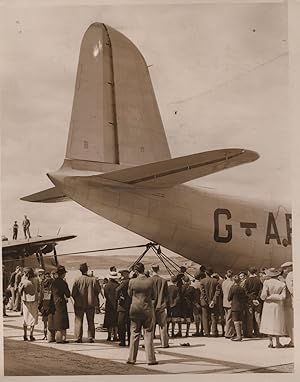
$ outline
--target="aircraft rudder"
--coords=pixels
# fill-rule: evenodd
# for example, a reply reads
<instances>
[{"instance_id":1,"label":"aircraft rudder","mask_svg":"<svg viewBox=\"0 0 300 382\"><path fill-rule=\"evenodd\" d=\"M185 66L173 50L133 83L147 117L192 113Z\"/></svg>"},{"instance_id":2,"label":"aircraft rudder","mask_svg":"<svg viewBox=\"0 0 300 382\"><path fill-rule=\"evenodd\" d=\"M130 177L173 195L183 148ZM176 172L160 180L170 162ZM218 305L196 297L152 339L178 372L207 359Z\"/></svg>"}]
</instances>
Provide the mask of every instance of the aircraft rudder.
<instances>
[{"instance_id":1,"label":"aircraft rudder","mask_svg":"<svg viewBox=\"0 0 300 382\"><path fill-rule=\"evenodd\" d=\"M83 37L80 50L68 140L66 154L66 159L92 162L131 165L137 165L170 158L170 152L146 61L141 53L131 40L105 23L95 22L89 26Z\"/></svg>"}]
</instances>

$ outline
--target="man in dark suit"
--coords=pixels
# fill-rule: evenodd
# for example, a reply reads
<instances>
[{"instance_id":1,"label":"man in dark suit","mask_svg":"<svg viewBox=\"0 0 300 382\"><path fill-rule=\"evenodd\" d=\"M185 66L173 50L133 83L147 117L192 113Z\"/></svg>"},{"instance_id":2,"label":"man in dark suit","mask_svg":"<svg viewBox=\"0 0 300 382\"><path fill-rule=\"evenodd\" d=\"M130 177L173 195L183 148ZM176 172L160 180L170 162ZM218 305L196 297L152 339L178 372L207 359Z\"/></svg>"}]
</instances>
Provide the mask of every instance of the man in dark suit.
<instances>
[{"instance_id":1,"label":"man in dark suit","mask_svg":"<svg viewBox=\"0 0 300 382\"><path fill-rule=\"evenodd\" d=\"M7 316L6 311L6 304L8 303L9 297L9 293L7 289L9 284L9 279L7 271L5 269L5 265L2 265L2 282L3 290L2 288L3 296L3 316L5 317Z\"/></svg>"},{"instance_id":2,"label":"man in dark suit","mask_svg":"<svg viewBox=\"0 0 300 382\"><path fill-rule=\"evenodd\" d=\"M23 275L23 268L21 267L20 266L15 276L15 281L14 285L15 293L15 301L13 309L15 311L20 311L21 309L21 296L18 289L20 283Z\"/></svg>"},{"instance_id":3,"label":"man in dark suit","mask_svg":"<svg viewBox=\"0 0 300 382\"><path fill-rule=\"evenodd\" d=\"M211 336L218 337L217 324L217 317L218 313L217 300L220 295L221 291L221 287L217 279L210 277L209 273L207 273L206 277L202 278L200 282L200 302L202 309L202 318L203 322L204 336L208 336L213 335Z\"/></svg>"},{"instance_id":4,"label":"man in dark suit","mask_svg":"<svg viewBox=\"0 0 300 382\"><path fill-rule=\"evenodd\" d=\"M10 302L9 303L9 308L7 309L13 310L15 303L16 299L16 295L15 284L16 276L18 273L20 268L21 267L17 266L14 272L11 273L9 281L9 287L11 294Z\"/></svg>"},{"instance_id":5,"label":"man in dark suit","mask_svg":"<svg viewBox=\"0 0 300 382\"><path fill-rule=\"evenodd\" d=\"M144 273L144 265L141 263L137 263L134 267L137 277L130 280L128 289L128 293L132 300L130 309L131 329L131 333L129 353L129 357L127 363L131 364L135 364L137 356L139 341L142 329L144 330L145 351L148 365L153 365L157 364L154 351L153 338L154 314L153 304L152 301L155 297L154 283L151 277L146 277Z\"/></svg>"},{"instance_id":6,"label":"man in dark suit","mask_svg":"<svg viewBox=\"0 0 300 382\"><path fill-rule=\"evenodd\" d=\"M232 302L231 308L232 312L232 319L234 323L236 334L236 336L231 338L232 341L242 341L242 315L245 309L246 304L248 299L244 288L240 284L240 280L239 276L234 276L233 279L234 283L231 287L228 294L228 301Z\"/></svg>"},{"instance_id":7,"label":"man in dark suit","mask_svg":"<svg viewBox=\"0 0 300 382\"><path fill-rule=\"evenodd\" d=\"M18 233L18 229L19 227L17 221L15 221L13 227L13 240L17 240Z\"/></svg>"},{"instance_id":8,"label":"man in dark suit","mask_svg":"<svg viewBox=\"0 0 300 382\"><path fill-rule=\"evenodd\" d=\"M72 296L74 300L75 324L75 333L76 341L74 342L80 343L82 342L83 330L83 320L84 314L86 314L88 325L88 338L90 343L94 343L95 333L95 327L94 322L95 308L98 303L98 295L100 291L96 278L88 275L88 267L87 263L82 263L79 268L82 274L82 275L75 280L72 290Z\"/></svg>"},{"instance_id":9,"label":"man in dark suit","mask_svg":"<svg viewBox=\"0 0 300 382\"><path fill-rule=\"evenodd\" d=\"M128 294L129 278L129 271L127 270L120 271L121 276L120 285L116 288L117 298L117 307L118 333L120 342L119 345L122 346L126 346L126 335L127 333L128 343L130 343L130 323L129 312L131 301L131 299Z\"/></svg>"},{"instance_id":10,"label":"man in dark suit","mask_svg":"<svg viewBox=\"0 0 300 382\"><path fill-rule=\"evenodd\" d=\"M246 315L247 328L247 332L249 337L254 337L252 336L259 337L260 335L259 331L260 325L260 320L262 309L262 302L260 299L260 295L263 285L260 279L257 275L257 269L254 267L250 267L248 273L248 277L245 281L244 286L245 291L248 298L248 302L245 309Z\"/></svg>"},{"instance_id":11,"label":"man in dark suit","mask_svg":"<svg viewBox=\"0 0 300 382\"><path fill-rule=\"evenodd\" d=\"M154 283L155 295L154 304L155 322L153 334L154 336L155 332L155 325L158 324L160 331L161 343L163 348L168 348L169 346L167 327L167 313L166 308L167 310L168 296L168 289L167 280L158 275L159 270L159 266L160 265L156 264L152 266L153 273L152 278Z\"/></svg>"}]
</instances>

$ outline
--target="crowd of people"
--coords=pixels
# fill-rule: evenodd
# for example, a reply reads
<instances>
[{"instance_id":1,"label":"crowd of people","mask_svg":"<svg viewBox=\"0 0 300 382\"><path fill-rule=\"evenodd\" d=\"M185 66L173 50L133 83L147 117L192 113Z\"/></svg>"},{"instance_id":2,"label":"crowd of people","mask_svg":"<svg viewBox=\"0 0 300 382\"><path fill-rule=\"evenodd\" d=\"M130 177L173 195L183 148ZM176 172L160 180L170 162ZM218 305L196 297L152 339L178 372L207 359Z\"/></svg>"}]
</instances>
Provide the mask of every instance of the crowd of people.
<instances>
[{"instance_id":1,"label":"crowd of people","mask_svg":"<svg viewBox=\"0 0 300 382\"><path fill-rule=\"evenodd\" d=\"M184 266L168 280L160 275L160 268L158 264L153 264L150 270L146 271L143 263L138 262L131 271L122 269L119 273L114 265L110 268L107 278L102 282L91 273L86 263L81 264L79 268L81 275L74 281L71 291L65 278L67 272L64 266L59 265L55 271L49 272L41 270L36 276L32 268L17 267L11 275L8 286L5 290L4 315L6 314L5 308L22 312L24 323L24 340L34 341L34 328L38 321L39 311L44 323L44 338L50 342L67 343L67 329L69 329L69 319L66 302L71 299L74 305L75 321L75 343L83 343L83 320L86 315L88 330L88 341L92 344L95 340L95 327L94 318L99 309L101 299L105 300L105 312L103 326L107 332L107 341L119 341L120 346L129 346L128 363L133 365L136 361L140 338L143 337L146 356L149 365L156 364L153 341L157 325L159 329L162 348L169 348L169 337L189 337L192 322L194 326L192 336L216 337L222 336L233 341L240 341L244 338L268 336L269 340L268 347L275 348L284 347L280 341L280 337L289 337L290 341L286 347L294 347L293 332L293 266L291 262L282 263L280 270L274 268L258 270L252 267L235 275L229 269L223 277L202 265L192 278Z\"/></svg>"}]
</instances>

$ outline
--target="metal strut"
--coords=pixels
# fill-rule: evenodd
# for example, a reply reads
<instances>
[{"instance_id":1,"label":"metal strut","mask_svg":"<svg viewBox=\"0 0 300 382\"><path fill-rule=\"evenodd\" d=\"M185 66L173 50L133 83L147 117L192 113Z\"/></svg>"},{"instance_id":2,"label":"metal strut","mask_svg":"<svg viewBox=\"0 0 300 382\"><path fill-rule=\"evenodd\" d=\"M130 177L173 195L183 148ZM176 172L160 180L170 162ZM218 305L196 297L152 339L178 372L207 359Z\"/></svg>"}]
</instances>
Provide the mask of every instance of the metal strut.
<instances>
[{"instance_id":1,"label":"metal strut","mask_svg":"<svg viewBox=\"0 0 300 382\"><path fill-rule=\"evenodd\" d=\"M144 251L138 258L129 268L130 271L133 270L134 266L138 263L140 262L150 249L152 249L154 253L163 264L165 267L170 276L174 276L175 274L181 272L180 267L175 261L171 259L161 251L161 248L159 244L151 242L150 242L146 244L146 248ZM186 273L193 278L193 275L186 271L185 273Z\"/></svg>"},{"instance_id":2,"label":"metal strut","mask_svg":"<svg viewBox=\"0 0 300 382\"><path fill-rule=\"evenodd\" d=\"M174 275L174 274L170 268L165 264L165 261L171 265L175 270L177 273L181 272L180 267L177 263L162 252L160 247L159 244L157 249L155 245L152 248L153 250L156 254L161 260L165 266L170 275ZM187 271L184 272L193 278L195 277Z\"/></svg>"},{"instance_id":3,"label":"metal strut","mask_svg":"<svg viewBox=\"0 0 300 382\"><path fill-rule=\"evenodd\" d=\"M142 260L142 259L154 244L151 242L146 244L146 249L144 251L138 258L129 268L130 271L133 270L134 266Z\"/></svg>"},{"instance_id":4,"label":"metal strut","mask_svg":"<svg viewBox=\"0 0 300 382\"><path fill-rule=\"evenodd\" d=\"M160 254L162 253L157 252L156 254L160 260L164 265L167 271L171 277L175 275L174 273L166 263L162 255Z\"/></svg>"},{"instance_id":5,"label":"metal strut","mask_svg":"<svg viewBox=\"0 0 300 382\"><path fill-rule=\"evenodd\" d=\"M154 253L163 264L171 277L181 272L180 266L173 260L163 253L159 244L155 242L148 242L150 243L140 245L130 246L119 247L100 249L85 251L73 252L61 254L57 254L54 246L54 258L57 262L58 257L69 255L82 254L100 252L113 251L126 249L139 248L146 248L143 252L137 259L129 268L131 271L135 265L142 260L145 255L147 254L150 249L152 249ZM186 271L185 273L189 275L189 276L193 278L193 275Z\"/></svg>"}]
</instances>

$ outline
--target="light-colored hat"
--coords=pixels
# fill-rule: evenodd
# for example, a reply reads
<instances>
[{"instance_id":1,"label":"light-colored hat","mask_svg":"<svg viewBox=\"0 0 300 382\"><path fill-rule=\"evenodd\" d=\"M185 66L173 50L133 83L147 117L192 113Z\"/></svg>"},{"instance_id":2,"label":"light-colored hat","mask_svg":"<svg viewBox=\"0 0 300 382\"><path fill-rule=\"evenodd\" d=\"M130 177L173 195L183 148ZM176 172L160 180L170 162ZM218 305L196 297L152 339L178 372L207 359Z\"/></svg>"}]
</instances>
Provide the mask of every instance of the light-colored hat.
<instances>
[{"instance_id":1,"label":"light-colored hat","mask_svg":"<svg viewBox=\"0 0 300 382\"><path fill-rule=\"evenodd\" d=\"M280 268L284 268L292 266L294 264L290 261L286 262L280 266L282 267Z\"/></svg>"},{"instance_id":2,"label":"light-colored hat","mask_svg":"<svg viewBox=\"0 0 300 382\"><path fill-rule=\"evenodd\" d=\"M113 271L110 271L108 275L107 274L107 278L112 279L119 279L121 276L121 274L117 272Z\"/></svg>"},{"instance_id":3,"label":"light-colored hat","mask_svg":"<svg viewBox=\"0 0 300 382\"><path fill-rule=\"evenodd\" d=\"M281 270L279 270L275 268L270 268L266 270L265 271L266 276L272 277L276 277L280 275L281 274Z\"/></svg>"}]
</instances>

